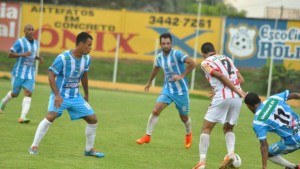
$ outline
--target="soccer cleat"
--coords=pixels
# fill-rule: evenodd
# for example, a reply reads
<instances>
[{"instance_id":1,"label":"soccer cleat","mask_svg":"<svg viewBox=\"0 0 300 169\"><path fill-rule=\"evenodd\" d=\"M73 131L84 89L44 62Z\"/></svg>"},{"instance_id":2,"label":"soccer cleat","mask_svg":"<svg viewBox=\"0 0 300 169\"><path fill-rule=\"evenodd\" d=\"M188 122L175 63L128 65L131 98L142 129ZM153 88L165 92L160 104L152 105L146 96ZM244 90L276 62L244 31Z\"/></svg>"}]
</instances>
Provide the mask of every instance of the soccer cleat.
<instances>
[{"instance_id":1,"label":"soccer cleat","mask_svg":"<svg viewBox=\"0 0 300 169\"><path fill-rule=\"evenodd\" d=\"M300 169L300 166L298 165L296 165L296 167L294 169ZM285 167L285 169L292 169L292 168Z\"/></svg>"},{"instance_id":2,"label":"soccer cleat","mask_svg":"<svg viewBox=\"0 0 300 169\"><path fill-rule=\"evenodd\" d=\"M206 162L200 162L192 169L206 169Z\"/></svg>"},{"instance_id":3,"label":"soccer cleat","mask_svg":"<svg viewBox=\"0 0 300 169\"><path fill-rule=\"evenodd\" d=\"M149 143L151 139L151 136L150 135L146 135L141 138L136 140L136 143L140 144Z\"/></svg>"},{"instance_id":4,"label":"soccer cleat","mask_svg":"<svg viewBox=\"0 0 300 169\"><path fill-rule=\"evenodd\" d=\"M188 149L191 147L192 143L192 133L191 131L189 135L186 135L185 148Z\"/></svg>"},{"instance_id":5,"label":"soccer cleat","mask_svg":"<svg viewBox=\"0 0 300 169\"><path fill-rule=\"evenodd\" d=\"M5 104L1 101L0 102L0 113L2 113L3 112L5 108Z\"/></svg>"},{"instance_id":6,"label":"soccer cleat","mask_svg":"<svg viewBox=\"0 0 300 169\"><path fill-rule=\"evenodd\" d=\"M225 169L232 168L234 159L234 153L232 153L230 154L225 156L225 157L219 168L220 169Z\"/></svg>"},{"instance_id":7,"label":"soccer cleat","mask_svg":"<svg viewBox=\"0 0 300 169\"><path fill-rule=\"evenodd\" d=\"M99 158L105 157L105 154L100 152L98 152L94 149L89 150L91 151L86 151L85 149L84 155L87 156L93 156Z\"/></svg>"},{"instance_id":8,"label":"soccer cleat","mask_svg":"<svg viewBox=\"0 0 300 169\"><path fill-rule=\"evenodd\" d=\"M20 123L29 123L31 121L29 119L25 118L19 118L18 121Z\"/></svg>"},{"instance_id":9,"label":"soccer cleat","mask_svg":"<svg viewBox=\"0 0 300 169\"><path fill-rule=\"evenodd\" d=\"M29 154L38 155L37 147L35 146L31 147L28 149Z\"/></svg>"}]
</instances>

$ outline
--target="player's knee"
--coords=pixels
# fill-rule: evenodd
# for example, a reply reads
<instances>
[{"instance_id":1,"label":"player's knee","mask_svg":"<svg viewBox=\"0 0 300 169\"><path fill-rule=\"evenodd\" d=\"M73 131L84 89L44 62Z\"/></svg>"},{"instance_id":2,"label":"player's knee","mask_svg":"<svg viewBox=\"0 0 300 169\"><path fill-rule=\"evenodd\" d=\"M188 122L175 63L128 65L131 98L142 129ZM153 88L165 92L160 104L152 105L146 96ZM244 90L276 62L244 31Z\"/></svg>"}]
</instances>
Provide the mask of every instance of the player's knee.
<instances>
[{"instance_id":1,"label":"player's knee","mask_svg":"<svg viewBox=\"0 0 300 169\"><path fill-rule=\"evenodd\" d=\"M155 108L152 110L152 114L155 116L159 116L161 111L161 110Z\"/></svg>"},{"instance_id":2,"label":"player's knee","mask_svg":"<svg viewBox=\"0 0 300 169\"><path fill-rule=\"evenodd\" d=\"M19 94L13 93L11 93L11 96L14 97L18 97Z\"/></svg>"}]
</instances>

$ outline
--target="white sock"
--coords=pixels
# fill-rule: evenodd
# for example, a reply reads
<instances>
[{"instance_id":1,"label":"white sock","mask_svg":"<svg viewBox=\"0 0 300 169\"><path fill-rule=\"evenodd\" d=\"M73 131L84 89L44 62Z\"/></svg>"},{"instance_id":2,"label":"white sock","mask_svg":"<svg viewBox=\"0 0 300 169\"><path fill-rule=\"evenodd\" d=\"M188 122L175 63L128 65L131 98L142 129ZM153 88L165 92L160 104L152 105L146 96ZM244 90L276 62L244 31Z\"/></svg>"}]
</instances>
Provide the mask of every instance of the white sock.
<instances>
[{"instance_id":1,"label":"white sock","mask_svg":"<svg viewBox=\"0 0 300 169\"><path fill-rule=\"evenodd\" d=\"M227 147L228 155L232 153L234 153L235 143L235 134L232 132L227 132L225 135L226 145Z\"/></svg>"},{"instance_id":2,"label":"white sock","mask_svg":"<svg viewBox=\"0 0 300 169\"><path fill-rule=\"evenodd\" d=\"M206 155L208 150L210 139L210 135L208 134L202 133L200 136L199 150L200 162L202 162L206 161Z\"/></svg>"},{"instance_id":3,"label":"white sock","mask_svg":"<svg viewBox=\"0 0 300 169\"><path fill-rule=\"evenodd\" d=\"M33 143L32 143L31 147L36 146L37 148L39 144L47 132L49 128L49 126L53 123L49 122L45 117L40 123L36 131Z\"/></svg>"},{"instance_id":4,"label":"white sock","mask_svg":"<svg viewBox=\"0 0 300 169\"><path fill-rule=\"evenodd\" d=\"M185 126L186 131L186 135L189 135L191 132L191 119L190 116L186 122L183 122Z\"/></svg>"},{"instance_id":5,"label":"white sock","mask_svg":"<svg viewBox=\"0 0 300 169\"><path fill-rule=\"evenodd\" d=\"M2 103L5 104L10 100L12 99L11 93L13 92L11 91L9 91L6 96L2 99Z\"/></svg>"},{"instance_id":6,"label":"white sock","mask_svg":"<svg viewBox=\"0 0 300 169\"><path fill-rule=\"evenodd\" d=\"M87 151L91 151L92 149L93 147L94 149L94 142L96 135L96 130L98 123L94 123L96 124L87 124L86 127L86 132L85 130L86 136L86 146L85 150Z\"/></svg>"},{"instance_id":7,"label":"white sock","mask_svg":"<svg viewBox=\"0 0 300 169\"><path fill-rule=\"evenodd\" d=\"M296 165L291 163L285 159L280 156L272 156L274 157L269 157L268 159L273 162L280 165L290 168L295 168L296 166Z\"/></svg>"},{"instance_id":8,"label":"white sock","mask_svg":"<svg viewBox=\"0 0 300 169\"><path fill-rule=\"evenodd\" d=\"M149 117L148 123L147 126L146 133L147 135L151 135L156 124L157 124L158 120L158 116L151 115L153 114L151 113Z\"/></svg>"},{"instance_id":9,"label":"white sock","mask_svg":"<svg viewBox=\"0 0 300 169\"><path fill-rule=\"evenodd\" d=\"M21 118L24 118L22 119L26 118L27 115L29 111L31 103L31 97L29 97L25 96L23 99L22 105L22 109Z\"/></svg>"}]
</instances>

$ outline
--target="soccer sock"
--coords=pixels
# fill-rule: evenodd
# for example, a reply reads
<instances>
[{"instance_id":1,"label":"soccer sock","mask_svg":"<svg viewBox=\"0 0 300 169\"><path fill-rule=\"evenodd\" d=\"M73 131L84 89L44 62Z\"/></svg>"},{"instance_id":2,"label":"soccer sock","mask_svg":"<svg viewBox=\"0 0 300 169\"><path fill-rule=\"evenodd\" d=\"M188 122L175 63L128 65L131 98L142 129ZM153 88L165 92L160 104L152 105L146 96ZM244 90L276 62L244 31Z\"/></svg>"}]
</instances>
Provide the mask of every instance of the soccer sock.
<instances>
[{"instance_id":1,"label":"soccer sock","mask_svg":"<svg viewBox=\"0 0 300 169\"><path fill-rule=\"evenodd\" d=\"M153 114L151 113L149 117L148 123L147 126L146 133L147 135L151 135L156 124L157 124L158 120L158 116L151 115Z\"/></svg>"},{"instance_id":2,"label":"soccer sock","mask_svg":"<svg viewBox=\"0 0 300 169\"><path fill-rule=\"evenodd\" d=\"M24 118L22 119L26 118L27 115L29 111L31 103L31 97L29 97L25 96L23 99L22 105L22 109L21 118Z\"/></svg>"},{"instance_id":3,"label":"soccer sock","mask_svg":"<svg viewBox=\"0 0 300 169\"><path fill-rule=\"evenodd\" d=\"M235 134L232 132L227 132L225 135L226 145L227 147L228 155L232 153L234 153L235 143Z\"/></svg>"},{"instance_id":4,"label":"soccer sock","mask_svg":"<svg viewBox=\"0 0 300 169\"><path fill-rule=\"evenodd\" d=\"M202 162L206 161L206 155L208 150L210 139L210 135L208 134L202 133L200 136L199 150L200 158L200 162Z\"/></svg>"},{"instance_id":5,"label":"soccer sock","mask_svg":"<svg viewBox=\"0 0 300 169\"><path fill-rule=\"evenodd\" d=\"M87 124L86 127L86 132L85 130L86 136L86 146L85 150L87 151L91 151L92 149L93 147L94 149L94 142L96 134L96 130L98 123L94 123L96 124Z\"/></svg>"},{"instance_id":6,"label":"soccer sock","mask_svg":"<svg viewBox=\"0 0 300 169\"><path fill-rule=\"evenodd\" d=\"M191 119L190 116L186 122L183 122L185 126L186 131L186 135L189 135L191 132Z\"/></svg>"},{"instance_id":7,"label":"soccer sock","mask_svg":"<svg viewBox=\"0 0 300 169\"><path fill-rule=\"evenodd\" d=\"M295 164L291 163L285 159L280 156L272 156L274 157L269 157L269 160L277 164L290 168L295 168L296 166Z\"/></svg>"},{"instance_id":8,"label":"soccer sock","mask_svg":"<svg viewBox=\"0 0 300 169\"><path fill-rule=\"evenodd\" d=\"M2 99L2 103L5 104L10 100L12 99L11 93L13 92L11 91L9 91L6 96Z\"/></svg>"},{"instance_id":9,"label":"soccer sock","mask_svg":"<svg viewBox=\"0 0 300 169\"><path fill-rule=\"evenodd\" d=\"M32 143L31 147L36 146L37 148L39 144L47 132L49 128L49 127L52 123L45 118L40 122L40 123L36 131L36 132L33 143Z\"/></svg>"}]
</instances>

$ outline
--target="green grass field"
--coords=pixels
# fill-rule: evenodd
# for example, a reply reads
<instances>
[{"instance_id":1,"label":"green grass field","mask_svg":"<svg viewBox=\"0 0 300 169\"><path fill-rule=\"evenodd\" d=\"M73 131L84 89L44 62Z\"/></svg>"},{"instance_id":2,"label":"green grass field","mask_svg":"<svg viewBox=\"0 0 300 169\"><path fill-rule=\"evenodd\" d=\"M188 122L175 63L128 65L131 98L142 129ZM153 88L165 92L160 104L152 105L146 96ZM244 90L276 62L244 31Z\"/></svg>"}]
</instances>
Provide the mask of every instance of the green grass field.
<instances>
[{"instance_id":1,"label":"green grass field","mask_svg":"<svg viewBox=\"0 0 300 169\"><path fill-rule=\"evenodd\" d=\"M21 109L21 104L23 97L23 93L17 98L12 100L8 103L4 114L0 114L0 169L36 168L51 169L55 168L74 169L98 168L105 169L138 169L142 168L153 169L188 169L194 167L198 159L198 150L199 136L204 114L210 101L207 99L191 98L191 108L190 115L192 119L193 135L193 144L191 148L187 150L184 147L184 128L182 123L179 119L177 112L173 104L163 111L160 117L158 124L154 130L151 143L144 145L137 145L134 140L144 135L147 122L150 113L155 103L157 95L141 93L134 93L97 89L90 89L90 104L94 109L100 122L97 130L97 134L95 144L95 148L106 153L106 157L102 159L84 156L83 152L85 145L85 122L82 120L74 121L70 121L67 113L55 121L40 144L38 156L28 154L27 150L31 144L37 127L39 123L46 114L50 89L48 85L42 84L36 84L30 111L28 116L32 122L28 124L21 124L17 123ZM261 160L259 148L259 143L252 130L251 123L252 115L243 104L238 126L236 126L236 152L242 157L242 169L256 169L261 168ZM207 168L212 169L217 169L226 152L224 137L222 133L221 125L217 125L211 136L211 140L207 160ZM10 88L10 81L6 79L0 79L1 88L0 93L0 99L4 96ZM291 161L300 163L299 159L300 151L285 156ZM283 168L269 162L269 169L281 169ZM278 138L273 135L269 135L269 143L275 142ZM295 109L297 113L300 109Z\"/></svg>"}]
</instances>

